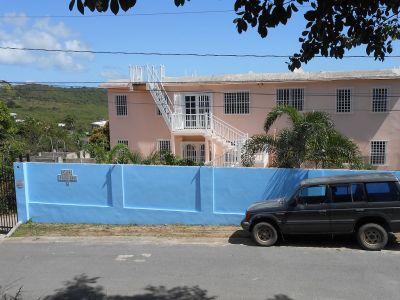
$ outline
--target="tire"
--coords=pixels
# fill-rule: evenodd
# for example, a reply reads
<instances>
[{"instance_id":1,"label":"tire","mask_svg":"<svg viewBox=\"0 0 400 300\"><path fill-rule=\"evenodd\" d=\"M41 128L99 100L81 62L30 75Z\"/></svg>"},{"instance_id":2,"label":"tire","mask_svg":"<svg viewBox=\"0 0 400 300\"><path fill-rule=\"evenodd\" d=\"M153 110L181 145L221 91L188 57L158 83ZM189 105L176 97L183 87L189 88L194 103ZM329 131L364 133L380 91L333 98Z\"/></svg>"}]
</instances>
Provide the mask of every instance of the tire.
<instances>
[{"instance_id":1,"label":"tire","mask_svg":"<svg viewBox=\"0 0 400 300\"><path fill-rule=\"evenodd\" d=\"M258 245L268 247L266 246L271 246L275 244L277 242L278 238L278 233L276 229L271 223L265 222L260 222L255 225L252 231L252 236L254 240Z\"/></svg>"},{"instance_id":2,"label":"tire","mask_svg":"<svg viewBox=\"0 0 400 300\"><path fill-rule=\"evenodd\" d=\"M363 249L367 250L378 251L383 249L387 245L388 241L388 234L386 230L381 226L377 224L373 223L368 223L363 225L358 229L357 234L357 238L358 242Z\"/></svg>"}]
</instances>

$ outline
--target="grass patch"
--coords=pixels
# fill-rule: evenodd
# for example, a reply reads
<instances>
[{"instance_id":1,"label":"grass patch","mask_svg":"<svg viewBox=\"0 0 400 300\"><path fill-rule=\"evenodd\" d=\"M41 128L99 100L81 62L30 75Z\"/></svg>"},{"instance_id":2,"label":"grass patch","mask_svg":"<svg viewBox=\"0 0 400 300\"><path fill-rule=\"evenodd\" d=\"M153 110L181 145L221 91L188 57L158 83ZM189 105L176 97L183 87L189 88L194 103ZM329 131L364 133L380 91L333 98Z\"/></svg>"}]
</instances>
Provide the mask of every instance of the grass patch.
<instances>
[{"instance_id":1,"label":"grass patch","mask_svg":"<svg viewBox=\"0 0 400 300\"><path fill-rule=\"evenodd\" d=\"M32 237L43 236L52 237L63 236L67 237L82 236L125 236L148 237L159 237L188 238L192 237L205 238L229 238L235 231L242 229L238 226L216 226L194 225L109 225L87 224L49 224L28 222L20 226L11 237Z\"/></svg>"}]
</instances>

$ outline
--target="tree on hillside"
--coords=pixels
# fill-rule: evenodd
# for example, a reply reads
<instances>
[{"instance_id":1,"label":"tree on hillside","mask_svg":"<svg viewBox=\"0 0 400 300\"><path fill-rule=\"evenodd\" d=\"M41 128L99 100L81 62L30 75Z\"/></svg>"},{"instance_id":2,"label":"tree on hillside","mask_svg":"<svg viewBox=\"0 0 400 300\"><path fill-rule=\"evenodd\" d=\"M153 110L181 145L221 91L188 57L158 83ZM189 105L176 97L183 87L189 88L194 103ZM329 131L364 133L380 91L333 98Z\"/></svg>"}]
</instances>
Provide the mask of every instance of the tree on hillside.
<instances>
[{"instance_id":1,"label":"tree on hillside","mask_svg":"<svg viewBox=\"0 0 400 300\"><path fill-rule=\"evenodd\" d=\"M14 120L10 115L10 113L7 107L4 102L0 101L0 163L4 162L8 165L11 165L14 160L20 155L24 153L26 145L16 136L17 130Z\"/></svg>"},{"instance_id":2,"label":"tree on hillside","mask_svg":"<svg viewBox=\"0 0 400 300\"><path fill-rule=\"evenodd\" d=\"M65 124L65 129L70 130L74 130L75 128L75 118L71 115L67 114L69 115L66 115L63 121Z\"/></svg>"},{"instance_id":3,"label":"tree on hillside","mask_svg":"<svg viewBox=\"0 0 400 300\"><path fill-rule=\"evenodd\" d=\"M235 0L234 7L237 16L234 20L239 34L247 30L249 26L256 27L260 36L266 38L269 30L280 25L286 25L295 14L302 14L305 22L305 27L299 39L301 46L300 50L289 58L288 66L291 71L310 61L316 56L343 58L345 52L357 46L364 45L368 55L372 54L375 59L383 61L386 55L392 52L392 41L398 39L400 35L399 15L400 1L389 0L371 1L349 0L344 1L330 0ZM118 14L120 10L127 11L135 6L137 0L70 0L69 9L72 10L75 6L83 15L86 7L91 11L105 12L110 9L114 14ZM176 7L185 5L185 0L174 0ZM300 12L301 8L307 9L306 13Z\"/></svg>"},{"instance_id":4,"label":"tree on hillside","mask_svg":"<svg viewBox=\"0 0 400 300\"><path fill-rule=\"evenodd\" d=\"M246 166L250 166L254 165L254 157L259 152L268 152L272 155L273 165L277 167L298 168L305 166L312 165L318 168L343 168L346 164L351 168L360 168L364 165L357 145L337 131L328 114L324 112L309 112L302 114L292 107L288 106L278 106L271 111L267 116L264 125L265 134L252 136L245 145L242 157L242 163ZM283 129L275 136L268 134L271 127L281 115L287 115L292 123L292 127Z\"/></svg>"},{"instance_id":5,"label":"tree on hillside","mask_svg":"<svg viewBox=\"0 0 400 300\"><path fill-rule=\"evenodd\" d=\"M106 150L110 150L110 137L109 126L109 122L106 122L105 126L98 128L93 129L93 130L89 138L89 143L100 145Z\"/></svg>"},{"instance_id":6,"label":"tree on hillside","mask_svg":"<svg viewBox=\"0 0 400 300\"><path fill-rule=\"evenodd\" d=\"M3 101L0 101L0 144L6 139L13 124L13 120L8 109L6 105Z\"/></svg>"}]
</instances>

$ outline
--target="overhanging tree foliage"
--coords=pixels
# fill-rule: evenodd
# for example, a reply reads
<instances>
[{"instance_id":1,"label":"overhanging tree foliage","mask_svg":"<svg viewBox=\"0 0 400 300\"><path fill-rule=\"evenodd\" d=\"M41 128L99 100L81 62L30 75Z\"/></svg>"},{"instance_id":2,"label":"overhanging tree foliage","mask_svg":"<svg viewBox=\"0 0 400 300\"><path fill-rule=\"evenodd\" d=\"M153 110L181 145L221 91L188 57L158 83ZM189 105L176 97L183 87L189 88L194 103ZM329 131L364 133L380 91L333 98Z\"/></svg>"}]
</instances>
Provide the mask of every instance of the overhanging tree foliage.
<instances>
[{"instance_id":1,"label":"overhanging tree foliage","mask_svg":"<svg viewBox=\"0 0 400 300\"><path fill-rule=\"evenodd\" d=\"M266 38L269 30L280 25L286 25L295 14L303 14L306 24L299 40L301 46L300 51L289 57L288 67L292 71L307 63L317 56L342 58L348 50L358 46L365 45L367 55L373 55L375 59L383 61L386 55L392 52L392 41L398 39L400 35L399 14L400 1L396 0L297 0L235 0L234 7L238 17L234 19L238 32L241 33L247 30L249 26L256 27L261 37ZM92 11L106 12L110 9L115 15L121 10L127 11L135 6L137 0L71 0L69 7L70 11L76 6L83 15L86 7ZM185 4L185 0L174 0L175 6L181 6ZM301 12L300 8L308 9L305 13Z\"/></svg>"}]
</instances>

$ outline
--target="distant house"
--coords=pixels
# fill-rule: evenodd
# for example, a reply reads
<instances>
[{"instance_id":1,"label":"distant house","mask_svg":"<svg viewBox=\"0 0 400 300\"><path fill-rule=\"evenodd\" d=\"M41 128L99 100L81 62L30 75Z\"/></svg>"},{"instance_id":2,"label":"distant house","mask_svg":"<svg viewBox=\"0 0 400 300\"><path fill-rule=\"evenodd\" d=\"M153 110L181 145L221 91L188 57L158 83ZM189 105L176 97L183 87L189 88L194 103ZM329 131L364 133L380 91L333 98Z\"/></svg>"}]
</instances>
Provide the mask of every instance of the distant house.
<instances>
[{"instance_id":1,"label":"distant house","mask_svg":"<svg viewBox=\"0 0 400 300\"><path fill-rule=\"evenodd\" d=\"M57 126L61 128L63 128L67 125L64 123L58 123Z\"/></svg>"},{"instance_id":2,"label":"distant house","mask_svg":"<svg viewBox=\"0 0 400 300\"><path fill-rule=\"evenodd\" d=\"M131 67L129 79L107 82L101 86L108 88L108 99L111 145L122 143L146 155L155 150L168 150L184 158L213 165L240 166L240 155L243 145L250 135L263 133L263 121L275 105L290 105L302 112L315 111L325 111L330 114L337 129L357 143L366 161L382 169L400 169L400 73L397 69L372 71L272 73L258 74L254 73L203 77L165 77L163 68ZM289 124L284 118L274 124L271 133L277 132ZM260 154L257 158L258 167L269 165L268 155Z\"/></svg>"},{"instance_id":3,"label":"distant house","mask_svg":"<svg viewBox=\"0 0 400 300\"><path fill-rule=\"evenodd\" d=\"M17 113L12 113L14 112L10 113L10 116L15 119L16 119L17 115Z\"/></svg>"},{"instance_id":4,"label":"distant house","mask_svg":"<svg viewBox=\"0 0 400 300\"><path fill-rule=\"evenodd\" d=\"M92 122L91 125L92 130L98 128L104 127L108 121L103 121L105 120L101 121Z\"/></svg>"}]
</instances>

